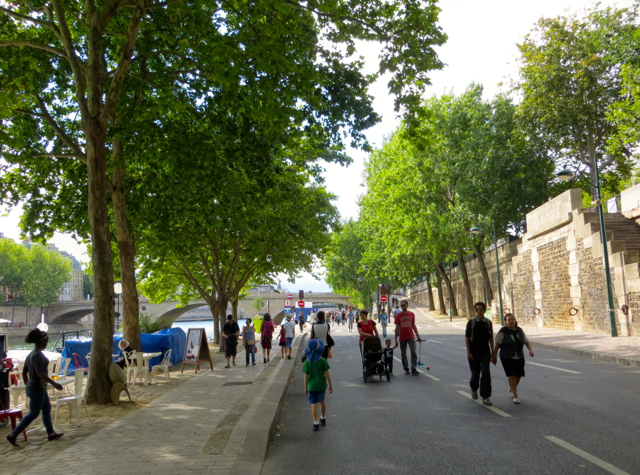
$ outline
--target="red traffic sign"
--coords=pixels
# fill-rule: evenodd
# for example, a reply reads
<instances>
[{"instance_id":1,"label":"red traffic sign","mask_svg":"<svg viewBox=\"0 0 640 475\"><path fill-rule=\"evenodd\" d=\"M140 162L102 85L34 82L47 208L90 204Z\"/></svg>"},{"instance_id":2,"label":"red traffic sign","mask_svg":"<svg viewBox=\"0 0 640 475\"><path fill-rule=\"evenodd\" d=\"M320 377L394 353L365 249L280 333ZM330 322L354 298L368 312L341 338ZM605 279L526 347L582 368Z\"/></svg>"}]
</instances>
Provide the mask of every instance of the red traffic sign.
<instances>
[{"instance_id":1,"label":"red traffic sign","mask_svg":"<svg viewBox=\"0 0 640 475\"><path fill-rule=\"evenodd\" d=\"M298 307L303 308L305 307L305 302L302 300L301 299L298 303Z\"/></svg>"},{"instance_id":2,"label":"red traffic sign","mask_svg":"<svg viewBox=\"0 0 640 475\"><path fill-rule=\"evenodd\" d=\"M287 297L287 299L293 299L293 294L288 294Z\"/></svg>"},{"instance_id":3,"label":"red traffic sign","mask_svg":"<svg viewBox=\"0 0 640 475\"><path fill-rule=\"evenodd\" d=\"M386 302L387 300L387 296L385 295L381 295L380 297L380 301L382 302Z\"/></svg>"}]
</instances>

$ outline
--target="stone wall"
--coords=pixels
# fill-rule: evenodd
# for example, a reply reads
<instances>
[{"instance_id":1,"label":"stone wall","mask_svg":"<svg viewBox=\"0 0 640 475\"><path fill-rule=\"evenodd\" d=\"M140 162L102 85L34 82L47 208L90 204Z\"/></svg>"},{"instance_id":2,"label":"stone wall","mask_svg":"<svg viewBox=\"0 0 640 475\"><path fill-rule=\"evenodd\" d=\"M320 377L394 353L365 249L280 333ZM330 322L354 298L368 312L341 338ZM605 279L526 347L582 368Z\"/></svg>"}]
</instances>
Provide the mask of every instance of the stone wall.
<instances>
[{"instance_id":1,"label":"stone wall","mask_svg":"<svg viewBox=\"0 0 640 475\"><path fill-rule=\"evenodd\" d=\"M527 214L527 232L521 239L508 243L498 242L504 313L513 312L521 323L561 329L611 333L599 220L594 210L582 208L580 190L569 190ZM640 258L637 251L626 251L624 241L615 241L608 231L607 240L618 334L640 336ZM483 283L477 259L472 259L467 265L474 301L484 300ZM625 217L640 220L640 184L627 193ZM451 273L459 315L466 315L463 300L464 287L458 268L453 268ZM484 254L484 261L489 273L492 288L497 289L494 249ZM426 284L422 282L408 290L409 296L426 304ZM497 321L498 301L496 292L492 305L493 321ZM434 287L434 298L437 306L437 294Z\"/></svg>"}]
</instances>

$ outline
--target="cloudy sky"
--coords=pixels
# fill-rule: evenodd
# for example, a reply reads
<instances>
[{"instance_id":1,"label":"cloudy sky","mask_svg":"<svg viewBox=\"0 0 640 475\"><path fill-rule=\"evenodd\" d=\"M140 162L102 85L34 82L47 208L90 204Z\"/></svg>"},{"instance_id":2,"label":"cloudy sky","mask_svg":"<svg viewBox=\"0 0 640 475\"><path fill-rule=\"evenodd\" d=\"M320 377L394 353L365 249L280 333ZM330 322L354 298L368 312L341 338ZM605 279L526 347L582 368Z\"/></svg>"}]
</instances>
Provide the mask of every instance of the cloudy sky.
<instances>
[{"instance_id":1,"label":"cloudy sky","mask_svg":"<svg viewBox=\"0 0 640 475\"><path fill-rule=\"evenodd\" d=\"M448 42L438 50L438 55L446 65L443 70L431 73L432 85L427 92L428 96L441 94L452 90L457 94L462 93L472 81L484 85L486 98L508 89L509 80L516 77L517 45L540 17L552 17L580 11L595 4L591 1L579 0L538 0L534 1L510 0L441 0L440 26L449 36ZM351 152L353 163L347 168L335 165L327 166L325 175L328 189L338 197L336 204L343 218L356 217L358 213L357 202L358 196L364 192L362 176L366 154L355 150ZM393 108L393 99L387 92L385 78L381 78L374 86L372 94L375 98L374 107L382 117L382 121L368 131L367 136L373 146L380 146L384 138L392 133L399 123ZM7 237L19 239L18 225L20 209L9 212L0 209L0 231ZM73 241L70 236L56 235L51 241L60 248L73 254L82 262L89 262L85 247ZM291 290L324 291L330 290L324 281L319 281L305 273L294 284L283 281L282 286ZM363 44L359 51L374 69L378 52L377 48ZM631 7L633 0L602 0L601 6Z\"/></svg>"}]
</instances>

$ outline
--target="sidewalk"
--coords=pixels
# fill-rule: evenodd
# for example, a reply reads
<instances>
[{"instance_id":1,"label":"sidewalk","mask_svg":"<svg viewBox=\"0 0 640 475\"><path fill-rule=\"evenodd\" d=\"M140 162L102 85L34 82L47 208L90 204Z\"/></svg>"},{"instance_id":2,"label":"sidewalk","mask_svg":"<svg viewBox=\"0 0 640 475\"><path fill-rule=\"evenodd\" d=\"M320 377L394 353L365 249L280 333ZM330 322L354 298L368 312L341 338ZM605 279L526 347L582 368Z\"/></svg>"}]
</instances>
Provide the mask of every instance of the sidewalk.
<instances>
[{"instance_id":1,"label":"sidewalk","mask_svg":"<svg viewBox=\"0 0 640 475\"><path fill-rule=\"evenodd\" d=\"M620 337L614 338L605 334L575 331L569 331L550 328L540 328L529 325L523 325L522 327L533 346L542 347L553 350L634 367L640 367L640 337ZM411 309L415 312L417 323L436 321L445 324L464 330L467 319L463 317L455 317L451 323L448 316L440 314L436 311L428 311L428 306L409 300ZM497 330L494 323L494 332Z\"/></svg>"},{"instance_id":2,"label":"sidewalk","mask_svg":"<svg viewBox=\"0 0 640 475\"><path fill-rule=\"evenodd\" d=\"M260 350L256 355L257 366L245 367L243 350L238 352L237 366L227 370L221 362L211 371L206 363L201 373L159 397L145 407L128 415L36 466L24 474L73 475L77 474L110 475L117 473L129 473L167 475L190 473L197 474L259 474L266 452L272 425L289 381L296 360L281 360L279 346L272 350L273 359L267 365L263 364ZM295 338L292 358L298 357L299 348L306 339L303 335Z\"/></svg>"}]
</instances>

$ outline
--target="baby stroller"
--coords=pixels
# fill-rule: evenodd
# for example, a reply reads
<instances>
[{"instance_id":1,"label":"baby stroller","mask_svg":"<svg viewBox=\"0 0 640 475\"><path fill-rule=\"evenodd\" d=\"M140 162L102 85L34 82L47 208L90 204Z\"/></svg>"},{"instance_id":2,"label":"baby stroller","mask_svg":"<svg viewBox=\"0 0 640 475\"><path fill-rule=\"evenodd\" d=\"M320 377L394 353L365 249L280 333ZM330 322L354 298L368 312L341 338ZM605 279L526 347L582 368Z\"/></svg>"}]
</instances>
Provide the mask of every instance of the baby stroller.
<instances>
[{"instance_id":1,"label":"baby stroller","mask_svg":"<svg viewBox=\"0 0 640 475\"><path fill-rule=\"evenodd\" d=\"M378 375L382 379L383 375L386 375L387 381L390 381L390 371L383 359L383 351L381 341L379 337L371 336L365 338L362 342L362 353L363 375L364 382L366 383L368 377Z\"/></svg>"}]
</instances>

